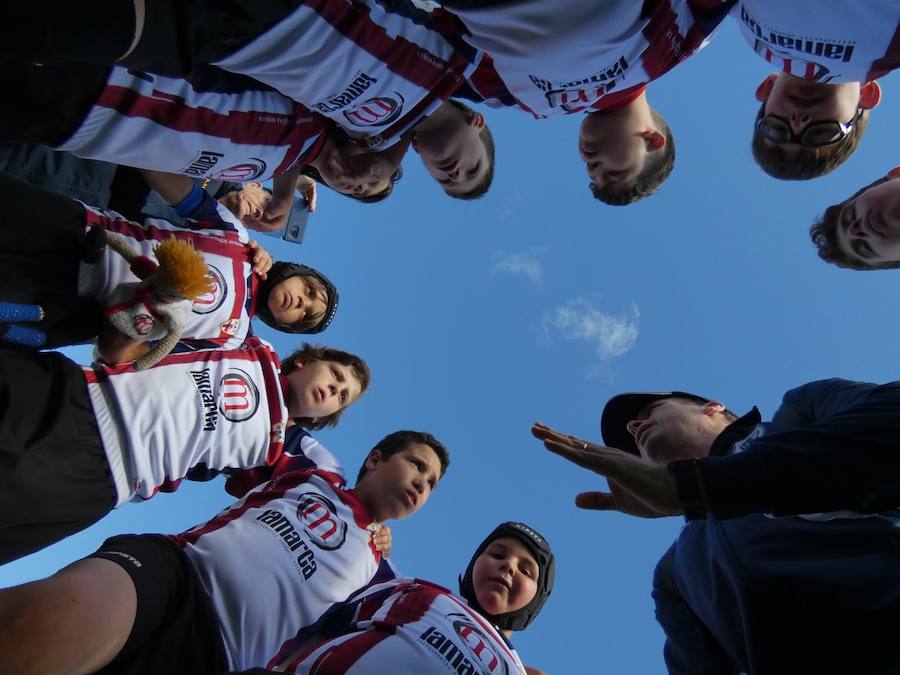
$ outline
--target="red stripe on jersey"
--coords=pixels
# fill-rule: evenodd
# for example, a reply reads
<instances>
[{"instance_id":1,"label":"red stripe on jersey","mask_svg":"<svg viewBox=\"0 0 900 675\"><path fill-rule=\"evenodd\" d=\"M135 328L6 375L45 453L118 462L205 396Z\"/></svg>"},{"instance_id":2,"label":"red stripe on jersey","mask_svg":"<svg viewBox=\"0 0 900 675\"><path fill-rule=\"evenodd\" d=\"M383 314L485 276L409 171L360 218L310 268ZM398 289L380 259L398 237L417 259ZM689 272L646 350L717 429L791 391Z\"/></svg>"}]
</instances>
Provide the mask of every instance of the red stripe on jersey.
<instances>
[{"instance_id":1,"label":"red stripe on jersey","mask_svg":"<svg viewBox=\"0 0 900 675\"><path fill-rule=\"evenodd\" d=\"M87 384L99 384L108 381L108 375L104 372L99 370L95 370L94 367L87 366L83 366L82 369L84 377Z\"/></svg>"},{"instance_id":2,"label":"red stripe on jersey","mask_svg":"<svg viewBox=\"0 0 900 675\"><path fill-rule=\"evenodd\" d=\"M641 18L650 18L642 32L649 44L641 56L642 63L650 81L657 79L687 58L699 47L705 37L702 32L692 27L685 36L681 34L677 21L677 15L667 0L644 0L641 12Z\"/></svg>"},{"instance_id":3,"label":"red stripe on jersey","mask_svg":"<svg viewBox=\"0 0 900 675\"><path fill-rule=\"evenodd\" d=\"M431 606L436 598L446 594L446 590L437 587L414 584L399 598L393 602L384 619L378 622L393 627L397 627L417 621L422 618Z\"/></svg>"},{"instance_id":4,"label":"red stripe on jersey","mask_svg":"<svg viewBox=\"0 0 900 675\"><path fill-rule=\"evenodd\" d=\"M344 675L350 667L369 651L386 638L391 637L391 633L379 631L366 631L327 649L315 662L309 670L309 675Z\"/></svg>"},{"instance_id":5,"label":"red stripe on jersey","mask_svg":"<svg viewBox=\"0 0 900 675\"><path fill-rule=\"evenodd\" d=\"M866 75L866 81L870 81L882 77L892 71L900 68L900 23L899 23L884 55L873 62L871 70Z\"/></svg>"}]
</instances>

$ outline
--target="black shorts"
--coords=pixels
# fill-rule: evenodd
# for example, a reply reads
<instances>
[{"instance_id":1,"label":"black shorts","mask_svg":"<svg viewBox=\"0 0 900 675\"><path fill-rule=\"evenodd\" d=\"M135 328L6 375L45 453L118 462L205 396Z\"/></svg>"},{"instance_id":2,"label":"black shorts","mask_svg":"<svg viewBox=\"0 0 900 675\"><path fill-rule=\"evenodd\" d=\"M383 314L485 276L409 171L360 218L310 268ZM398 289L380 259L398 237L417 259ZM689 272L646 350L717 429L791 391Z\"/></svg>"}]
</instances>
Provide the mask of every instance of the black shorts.
<instances>
[{"instance_id":1,"label":"black shorts","mask_svg":"<svg viewBox=\"0 0 900 675\"><path fill-rule=\"evenodd\" d=\"M47 546L96 522L116 505L117 495L94 415L82 369L68 358L55 352L40 352L0 350L0 565Z\"/></svg>"},{"instance_id":2,"label":"black shorts","mask_svg":"<svg viewBox=\"0 0 900 675\"><path fill-rule=\"evenodd\" d=\"M124 647L109 665L97 672L107 675L141 675L149 673L188 673L192 675L217 674L227 670L227 663L218 621L212 603L190 561L177 544L163 535L123 535L107 539L97 552L88 557L105 559L116 563L128 573L134 584L137 596L137 610L134 624Z\"/></svg>"}]
</instances>

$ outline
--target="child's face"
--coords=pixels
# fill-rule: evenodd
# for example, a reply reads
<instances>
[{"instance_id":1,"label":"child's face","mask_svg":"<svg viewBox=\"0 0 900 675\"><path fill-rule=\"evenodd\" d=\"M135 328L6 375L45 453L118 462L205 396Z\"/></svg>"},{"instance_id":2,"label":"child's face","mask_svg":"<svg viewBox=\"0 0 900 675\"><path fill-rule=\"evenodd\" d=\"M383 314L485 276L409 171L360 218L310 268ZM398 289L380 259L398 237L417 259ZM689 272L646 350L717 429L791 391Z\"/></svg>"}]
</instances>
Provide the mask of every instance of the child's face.
<instances>
[{"instance_id":1,"label":"child's face","mask_svg":"<svg viewBox=\"0 0 900 675\"><path fill-rule=\"evenodd\" d=\"M618 112L590 113L584 116L580 127L579 142L579 153L586 166L590 181L599 188L614 184L624 190L634 185L643 170L649 154L658 150L659 138L665 139L658 131L648 131L633 118L628 109Z\"/></svg>"},{"instance_id":2,"label":"child's face","mask_svg":"<svg viewBox=\"0 0 900 675\"><path fill-rule=\"evenodd\" d=\"M349 145L332 146L326 156L317 165L323 180L333 189L343 194L355 197L365 197L377 195L385 191L390 184L391 178L399 166L399 162L395 162L390 153L368 152L357 146Z\"/></svg>"},{"instance_id":3,"label":"child's face","mask_svg":"<svg viewBox=\"0 0 900 675\"><path fill-rule=\"evenodd\" d=\"M322 316L327 308L327 292L320 282L314 277L295 275L281 281L271 288L267 301L267 306L273 318L280 324L293 325L300 321Z\"/></svg>"},{"instance_id":4,"label":"child's face","mask_svg":"<svg viewBox=\"0 0 900 675\"><path fill-rule=\"evenodd\" d=\"M251 229L257 227L260 220L272 196L258 182L245 183L241 190L236 190L227 194L220 199L221 203L239 218L244 226Z\"/></svg>"},{"instance_id":5,"label":"child's face","mask_svg":"<svg viewBox=\"0 0 900 675\"><path fill-rule=\"evenodd\" d=\"M447 193L466 194L480 184L489 170L487 154L481 135L481 130L484 126L484 118L479 114L458 109L445 103L452 114L442 115L438 123L431 124L426 131L417 132L413 141L413 146L418 153L427 171L441 186Z\"/></svg>"},{"instance_id":6,"label":"child's face","mask_svg":"<svg viewBox=\"0 0 900 675\"><path fill-rule=\"evenodd\" d=\"M503 537L492 541L476 561L473 568L472 577L475 594L479 604L489 615L494 616L516 611L526 606L536 596L539 573L539 565L526 547L518 539L511 537Z\"/></svg>"},{"instance_id":7,"label":"child's face","mask_svg":"<svg viewBox=\"0 0 900 675\"><path fill-rule=\"evenodd\" d=\"M430 446L420 443L412 443L387 458L382 458L378 451L372 451L366 461L367 472L356 488L356 492L375 520L403 519L410 516L423 507L440 480L441 472L440 459Z\"/></svg>"},{"instance_id":8,"label":"child's face","mask_svg":"<svg viewBox=\"0 0 900 675\"><path fill-rule=\"evenodd\" d=\"M857 260L868 266L889 262L900 261L900 179L894 178L867 190L845 205L839 216L836 236L838 245L849 257Z\"/></svg>"},{"instance_id":9,"label":"child's face","mask_svg":"<svg viewBox=\"0 0 900 675\"><path fill-rule=\"evenodd\" d=\"M310 418L324 417L350 405L362 392L361 383L349 366L331 361L313 361L305 363L298 361L296 370L290 373L287 377L289 391L288 396L288 410L291 418L301 417Z\"/></svg>"}]
</instances>

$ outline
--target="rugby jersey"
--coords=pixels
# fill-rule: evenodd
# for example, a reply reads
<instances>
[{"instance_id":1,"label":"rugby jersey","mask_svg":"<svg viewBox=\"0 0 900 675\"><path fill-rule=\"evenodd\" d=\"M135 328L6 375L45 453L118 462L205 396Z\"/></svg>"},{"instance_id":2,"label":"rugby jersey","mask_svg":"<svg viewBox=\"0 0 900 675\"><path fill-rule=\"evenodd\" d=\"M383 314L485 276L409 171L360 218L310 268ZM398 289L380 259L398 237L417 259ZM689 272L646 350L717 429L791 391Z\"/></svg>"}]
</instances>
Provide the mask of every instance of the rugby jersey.
<instances>
[{"instance_id":1,"label":"rugby jersey","mask_svg":"<svg viewBox=\"0 0 900 675\"><path fill-rule=\"evenodd\" d=\"M859 2L823 2L815 0L741 0L734 6L731 15L736 21L743 37L758 55L780 70L795 76L824 83L861 82L877 79L900 66L900 4L893 0L866 0Z\"/></svg>"},{"instance_id":2,"label":"rugby jersey","mask_svg":"<svg viewBox=\"0 0 900 675\"><path fill-rule=\"evenodd\" d=\"M539 119L561 114L609 109L623 103L621 96L631 96L636 88L660 77L703 47L726 15L731 3L726 0L658 0L599 2L595 0L518 0L493 6L453 10L471 32L465 39L491 55L497 73L521 107Z\"/></svg>"},{"instance_id":3,"label":"rugby jersey","mask_svg":"<svg viewBox=\"0 0 900 675\"><path fill-rule=\"evenodd\" d=\"M168 78L113 67L104 89L80 126L69 139L57 147L81 157L184 175L191 177L233 181L263 181L284 173L296 164L311 161L324 144L326 121L290 99L268 88L244 79L235 91L222 92L196 88L189 79Z\"/></svg>"},{"instance_id":4,"label":"rugby jersey","mask_svg":"<svg viewBox=\"0 0 900 675\"><path fill-rule=\"evenodd\" d=\"M268 483L258 487L216 517L174 538L190 559L214 605L231 669L240 669L263 665L298 629L314 623L331 606L374 579L383 580L396 576L391 567L372 546L372 534L380 528L339 475L317 468L313 459L333 464L334 456L313 444L309 456L300 451L279 464Z\"/></svg>"},{"instance_id":5,"label":"rugby jersey","mask_svg":"<svg viewBox=\"0 0 900 675\"><path fill-rule=\"evenodd\" d=\"M341 126L352 139L371 147L387 147L398 141L401 135L435 110L458 89L483 56L459 38L459 24L447 15L434 17L408 0L396 0L386 3L375 0L300 0L296 8L272 28L234 53L215 63L221 68L248 76L267 84Z\"/></svg>"},{"instance_id":6,"label":"rugby jersey","mask_svg":"<svg viewBox=\"0 0 900 675\"><path fill-rule=\"evenodd\" d=\"M447 673L497 675L525 674L525 670L517 654L502 634L485 618L448 590L430 582L411 578L398 578L364 588L325 614L316 626L300 633L296 639L284 645L281 651L268 664L269 669L282 664L285 671L310 675L382 675L443 675ZM336 636L312 650L298 649L302 642L313 635Z\"/></svg>"},{"instance_id":7,"label":"rugby jersey","mask_svg":"<svg viewBox=\"0 0 900 675\"><path fill-rule=\"evenodd\" d=\"M174 491L183 478L204 480L217 472L275 463L281 455L287 414L280 376L280 361L268 344L252 336L239 349L203 351L168 355L151 369L136 372L131 364L112 366L97 364L83 368L96 421L118 496L116 507L130 500L148 499L160 491Z\"/></svg>"},{"instance_id":8,"label":"rugby jersey","mask_svg":"<svg viewBox=\"0 0 900 675\"><path fill-rule=\"evenodd\" d=\"M192 340L195 347L237 349L248 333L255 306L258 278L253 272L246 230L237 217L221 204L215 203L218 220L188 221L180 227L162 219L146 218L143 224L128 220L117 213L85 205L86 227L97 226L122 235L137 252L152 258L154 245L173 236L189 241L204 256L212 289L197 298L183 327L182 340ZM128 262L117 252L107 247L98 262L92 264L82 263L79 269L79 294L92 297L103 303L120 283L131 283L141 281L131 272Z\"/></svg>"}]
</instances>

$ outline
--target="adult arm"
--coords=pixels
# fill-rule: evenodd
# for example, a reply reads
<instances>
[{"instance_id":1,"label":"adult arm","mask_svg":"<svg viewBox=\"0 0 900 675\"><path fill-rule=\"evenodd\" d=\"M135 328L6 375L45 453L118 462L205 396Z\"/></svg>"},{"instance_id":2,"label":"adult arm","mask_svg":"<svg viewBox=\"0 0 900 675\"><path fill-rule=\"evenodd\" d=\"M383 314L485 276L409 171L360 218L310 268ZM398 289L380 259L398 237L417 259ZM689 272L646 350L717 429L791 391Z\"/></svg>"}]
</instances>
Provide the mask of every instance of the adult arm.
<instances>
[{"instance_id":1,"label":"adult arm","mask_svg":"<svg viewBox=\"0 0 900 675\"><path fill-rule=\"evenodd\" d=\"M736 517L757 511L782 516L844 510L873 513L900 507L900 381L872 387L847 407L832 405L827 395L819 407L831 414L804 426L788 428L755 440L744 452L724 457L707 457L698 462L698 473L705 487L709 510L720 518ZM816 406L810 405L811 414L818 417Z\"/></svg>"},{"instance_id":2,"label":"adult arm","mask_svg":"<svg viewBox=\"0 0 900 675\"><path fill-rule=\"evenodd\" d=\"M807 383L786 392L781 405L772 418L771 426L777 429L811 424L832 416L862 401L876 386L870 383L858 382L836 378Z\"/></svg>"},{"instance_id":3,"label":"adult arm","mask_svg":"<svg viewBox=\"0 0 900 675\"><path fill-rule=\"evenodd\" d=\"M734 665L709 630L700 620L681 595L672 575L674 563L674 547L669 549L660 561L654 575L652 596L655 604L657 620L666 635L664 656L669 675L738 675L739 671Z\"/></svg>"}]
</instances>

